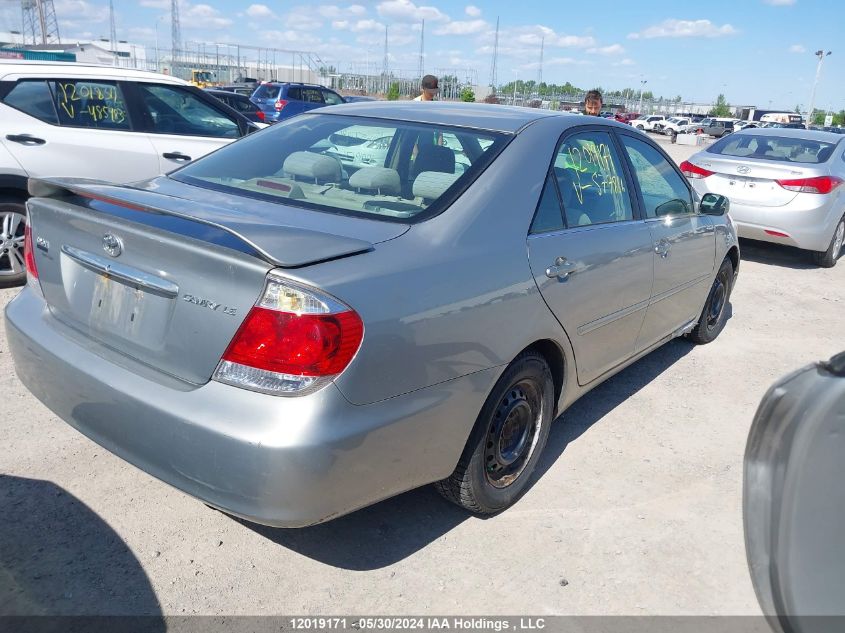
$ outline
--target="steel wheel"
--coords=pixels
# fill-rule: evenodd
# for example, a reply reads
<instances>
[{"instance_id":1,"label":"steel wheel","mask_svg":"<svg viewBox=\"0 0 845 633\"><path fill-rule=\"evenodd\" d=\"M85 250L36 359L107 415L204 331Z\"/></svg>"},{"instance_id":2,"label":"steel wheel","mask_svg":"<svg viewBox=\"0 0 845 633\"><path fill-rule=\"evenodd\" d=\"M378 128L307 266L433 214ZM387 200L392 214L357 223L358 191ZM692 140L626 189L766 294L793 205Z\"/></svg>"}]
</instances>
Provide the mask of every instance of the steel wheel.
<instances>
[{"instance_id":1,"label":"steel wheel","mask_svg":"<svg viewBox=\"0 0 845 633\"><path fill-rule=\"evenodd\" d=\"M838 225L834 236L834 240L833 253L834 257L838 257L840 253L842 248L843 242L845 242L845 220L842 220Z\"/></svg>"},{"instance_id":2,"label":"steel wheel","mask_svg":"<svg viewBox=\"0 0 845 633\"><path fill-rule=\"evenodd\" d=\"M543 406L538 385L532 380L524 380L514 386L502 399L497 407L485 441L485 477L490 484L497 488L503 488L513 483L522 473L536 447L543 418Z\"/></svg>"},{"instance_id":3,"label":"steel wheel","mask_svg":"<svg viewBox=\"0 0 845 633\"><path fill-rule=\"evenodd\" d=\"M22 203L0 202L0 288L19 284L24 282L26 274L24 254L24 247L26 220L25 208Z\"/></svg>"},{"instance_id":4,"label":"steel wheel","mask_svg":"<svg viewBox=\"0 0 845 633\"><path fill-rule=\"evenodd\" d=\"M734 277L734 269L731 260L726 258L722 263L715 277L697 325L689 335L690 339L698 344L704 344L713 341L725 326L727 307Z\"/></svg>"}]
</instances>

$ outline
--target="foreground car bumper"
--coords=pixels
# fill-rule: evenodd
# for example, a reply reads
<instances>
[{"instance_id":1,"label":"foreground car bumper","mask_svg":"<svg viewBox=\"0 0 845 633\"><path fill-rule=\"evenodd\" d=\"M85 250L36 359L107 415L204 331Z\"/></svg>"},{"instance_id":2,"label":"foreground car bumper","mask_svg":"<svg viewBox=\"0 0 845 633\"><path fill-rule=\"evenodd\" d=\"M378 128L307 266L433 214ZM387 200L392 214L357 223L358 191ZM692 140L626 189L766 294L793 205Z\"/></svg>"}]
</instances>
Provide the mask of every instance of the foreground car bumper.
<instances>
[{"instance_id":1,"label":"foreground car bumper","mask_svg":"<svg viewBox=\"0 0 845 633\"><path fill-rule=\"evenodd\" d=\"M470 429L499 371L492 369L372 405L352 406L333 385L311 395L297 398L272 397L213 382L197 387L184 384L102 348L94 350L95 344L53 318L42 299L26 287L6 308L7 337L18 375L26 387L53 412L97 443L154 476L211 505L254 522L280 527L299 527L320 522L449 475L456 464Z\"/></svg>"}]
</instances>

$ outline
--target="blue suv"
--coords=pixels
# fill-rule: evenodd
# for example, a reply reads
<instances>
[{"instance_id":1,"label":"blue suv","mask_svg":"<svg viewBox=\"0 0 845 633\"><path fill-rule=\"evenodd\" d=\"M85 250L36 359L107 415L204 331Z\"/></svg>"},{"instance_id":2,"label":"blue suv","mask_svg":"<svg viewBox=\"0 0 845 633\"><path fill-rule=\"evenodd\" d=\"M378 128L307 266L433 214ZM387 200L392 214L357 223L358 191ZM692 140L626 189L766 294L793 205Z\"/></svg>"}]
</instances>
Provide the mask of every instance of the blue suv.
<instances>
[{"instance_id":1,"label":"blue suv","mask_svg":"<svg viewBox=\"0 0 845 633\"><path fill-rule=\"evenodd\" d=\"M286 82L267 82L258 86L250 98L261 110L264 114L266 122L276 122L310 110L325 106L345 103L345 99L333 91L320 85Z\"/></svg>"}]
</instances>

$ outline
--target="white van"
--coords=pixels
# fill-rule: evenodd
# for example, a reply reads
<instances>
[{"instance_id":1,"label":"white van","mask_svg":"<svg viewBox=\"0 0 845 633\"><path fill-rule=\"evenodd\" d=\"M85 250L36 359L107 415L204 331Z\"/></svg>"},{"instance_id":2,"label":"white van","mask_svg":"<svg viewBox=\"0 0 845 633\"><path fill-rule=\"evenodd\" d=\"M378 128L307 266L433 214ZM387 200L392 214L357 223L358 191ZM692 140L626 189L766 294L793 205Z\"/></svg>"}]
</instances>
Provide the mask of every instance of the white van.
<instances>
[{"instance_id":1,"label":"white van","mask_svg":"<svg viewBox=\"0 0 845 633\"><path fill-rule=\"evenodd\" d=\"M803 118L800 114L794 113L782 112L780 113L768 113L761 116L760 121L766 123L803 123Z\"/></svg>"}]
</instances>

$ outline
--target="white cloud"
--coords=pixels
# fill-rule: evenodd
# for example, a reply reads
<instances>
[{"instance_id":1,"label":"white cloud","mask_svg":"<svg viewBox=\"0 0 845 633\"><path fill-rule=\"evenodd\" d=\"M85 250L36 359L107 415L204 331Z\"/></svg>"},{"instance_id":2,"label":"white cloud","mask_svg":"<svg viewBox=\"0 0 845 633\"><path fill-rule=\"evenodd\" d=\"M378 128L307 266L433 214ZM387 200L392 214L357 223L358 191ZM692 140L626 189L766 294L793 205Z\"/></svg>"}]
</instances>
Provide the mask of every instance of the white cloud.
<instances>
[{"instance_id":1,"label":"white cloud","mask_svg":"<svg viewBox=\"0 0 845 633\"><path fill-rule=\"evenodd\" d=\"M710 38L733 35L738 31L730 24L718 26L706 19L698 20L686 20L668 19L659 24L651 26L638 33L632 33L628 35L629 39L675 38L698 37L706 37Z\"/></svg>"},{"instance_id":2,"label":"white cloud","mask_svg":"<svg viewBox=\"0 0 845 633\"><path fill-rule=\"evenodd\" d=\"M773 6L790 6L795 4L797 0L763 0L765 4Z\"/></svg>"},{"instance_id":3,"label":"white cloud","mask_svg":"<svg viewBox=\"0 0 845 633\"><path fill-rule=\"evenodd\" d=\"M566 48L579 47L586 48L595 46L596 42L592 36L579 36L559 34L552 29L548 27L540 25L516 28L513 33L513 39L516 43L528 46L534 46L539 47L542 41L546 47L555 47ZM500 37L500 41L506 41L512 36L506 33L504 37Z\"/></svg>"},{"instance_id":4,"label":"white cloud","mask_svg":"<svg viewBox=\"0 0 845 633\"><path fill-rule=\"evenodd\" d=\"M473 5L468 5L465 9L466 15L477 18L481 16L482 12L479 8Z\"/></svg>"},{"instance_id":5,"label":"white cloud","mask_svg":"<svg viewBox=\"0 0 845 633\"><path fill-rule=\"evenodd\" d=\"M632 59L628 58L626 58L618 62L613 63L612 65L615 66L631 66L635 65L635 63Z\"/></svg>"},{"instance_id":6,"label":"white cloud","mask_svg":"<svg viewBox=\"0 0 845 633\"><path fill-rule=\"evenodd\" d=\"M430 21L449 21L448 16L435 7L431 6L418 6L409 0L386 0L377 5L377 12L383 17L391 18L398 21L413 22L418 22L424 19Z\"/></svg>"},{"instance_id":7,"label":"white cloud","mask_svg":"<svg viewBox=\"0 0 845 633\"><path fill-rule=\"evenodd\" d=\"M246 15L252 18L265 18L274 17L273 11L267 6L263 4L251 4L246 10Z\"/></svg>"},{"instance_id":8,"label":"white cloud","mask_svg":"<svg viewBox=\"0 0 845 633\"><path fill-rule=\"evenodd\" d=\"M99 6L95 6L84 0L56 0L54 4L57 18L63 21L66 19L74 21L82 21L105 22L108 18L108 11Z\"/></svg>"},{"instance_id":9,"label":"white cloud","mask_svg":"<svg viewBox=\"0 0 845 633\"><path fill-rule=\"evenodd\" d=\"M308 8L302 7L296 7L286 15L283 19L284 24L288 29L300 31L313 31L321 28L323 25L322 21L315 16Z\"/></svg>"},{"instance_id":10,"label":"white cloud","mask_svg":"<svg viewBox=\"0 0 845 633\"><path fill-rule=\"evenodd\" d=\"M352 17L359 17L366 14L366 8L361 5L354 4L343 8L335 5L322 5L317 8L318 13L325 18L334 19L344 19Z\"/></svg>"},{"instance_id":11,"label":"white cloud","mask_svg":"<svg viewBox=\"0 0 845 633\"><path fill-rule=\"evenodd\" d=\"M374 31L383 32L386 25L371 19L364 19L366 20L348 21L349 20L332 21L332 27L336 30L347 30L356 33Z\"/></svg>"},{"instance_id":12,"label":"white cloud","mask_svg":"<svg viewBox=\"0 0 845 633\"><path fill-rule=\"evenodd\" d=\"M465 35L479 33L486 29L488 25L486 21L482 19L465 21L452 21L438 28L434 31L436 35Z\"/></svg>"},{"instance_id":13,"label":"white cloud","mask_svg":"<svg viewBox=\"0 0 845 633\"><path fill-rule=\"evenodd\" d=\"M180 8L180 18L182 29L222 29L232 25L232 20L228 18L223 17L218 10L206 4L191 5L185 2Z\"/></svg>"},{"instance_id":14,"label":"white cloud","mask_svg":"<svg viewBox=\"0 0 845 633\"><path fill-rule=\"evenodd\" d=\"M791 46L790 46L788 50L793 53L805 53L807 49L803 46L799 44L795 44Z\"/></svg>"},{"instance_id":15,"label":"white cloud","mask_svg":"<svg viewBox=\"0 0 845 633\"><path fill-rule=\"evenodd\" d=\"M170 0L140 0L140 6L147 8L162 9L169 9L171 5Z\"/></svg>"},{"instance_id":16,"label":"white cloud","mask_svg":"<svg viewBox=\"0 0 845 633\"><path fill-rule=\"evenodd\" d=\"M588 49L587 52L588 54L611 55L623 54L625 50L621 45L617 44L607 46L603 47L596 47Z\"/></svg>"}]
</instances>

